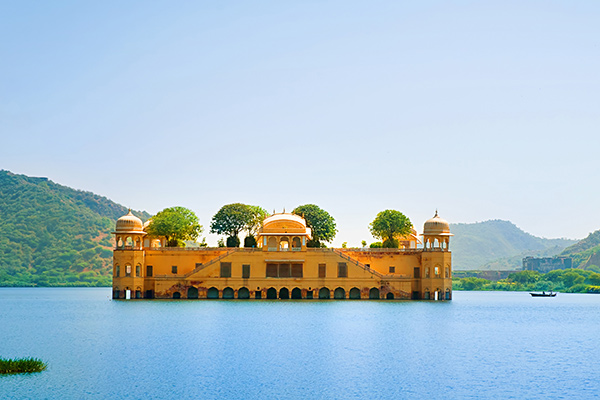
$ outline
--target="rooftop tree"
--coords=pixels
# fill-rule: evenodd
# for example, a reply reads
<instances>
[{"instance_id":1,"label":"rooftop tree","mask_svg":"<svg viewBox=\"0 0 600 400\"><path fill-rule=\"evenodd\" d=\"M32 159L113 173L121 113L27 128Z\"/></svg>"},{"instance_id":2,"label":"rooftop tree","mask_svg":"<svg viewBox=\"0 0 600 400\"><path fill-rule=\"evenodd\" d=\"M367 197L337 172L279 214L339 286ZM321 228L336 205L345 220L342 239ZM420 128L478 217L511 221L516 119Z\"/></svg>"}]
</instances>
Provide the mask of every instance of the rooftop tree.
<instances>
[{"instance_id":1,"label":"rooftop tree","mask_svg":"<svg viewBox=\"0 0 600 400\"><path fill-rule=\"evenodd\" d=\"M382 240L382 248L398 248L398 239L411 233L411 230L413 226L409 218L399 211L393 210L384 210L378 214L373 222L369 226L371 233L374 237Z\"/></svg>"},{"instance_id":2,"label":"rooftop tree","mask_svg":"<svg viewBox=\"0 0 600 400\"><path fill-rule=\"evenodd\" d=\"M256 206L248 205L248 207L251 217L246 227L248 234L244 241L244 247L256 247L256 235L263 223L265 218L268 216L268 212L260 206Z\"/></svg>"},{"instance_id":3,"label":"rooftop tree","mask_svg":"<svg viewBox=\"0 0 600 400\"><path fill-rule=\"evenodd\" d=\"M211 233L227 235L227 247L239 247L240 241L238 235L242 230L247 229L253 218L253 212L250 206L240 203L234 203L223 206L213 217L211 224Z\"/></svg>"},{"instance_id":4,"label":"rooftop tree","mask_svg":"<svg viewBox=\"0 0 600 400\"><path fill-rule=\"evenodd\" d=\"M312 239L307 242L307 247L324 247L323 242L329 242L333 240L337 232L335 220L328 212L313 204L307 204L296 207L292 212L292 213L303 217L306 221L308 227L311 228L312 234Z\"/></svg>"},{"instance_id":5,"label":"rooftop tree","mask_svg":"<svg viewBox=\"0 0 600 400\"><path fill-rule=\"evenodd\" d=\"M202 227L199 223L198 219L194 212L186 208L178 206L164 209L151 218L150 223L146 229L147 233L153 236L164 236L167 242L167 246L171 247L184 246L183 242L187 240L196 240L202 231Z\"/></svg>"}]
</instances>

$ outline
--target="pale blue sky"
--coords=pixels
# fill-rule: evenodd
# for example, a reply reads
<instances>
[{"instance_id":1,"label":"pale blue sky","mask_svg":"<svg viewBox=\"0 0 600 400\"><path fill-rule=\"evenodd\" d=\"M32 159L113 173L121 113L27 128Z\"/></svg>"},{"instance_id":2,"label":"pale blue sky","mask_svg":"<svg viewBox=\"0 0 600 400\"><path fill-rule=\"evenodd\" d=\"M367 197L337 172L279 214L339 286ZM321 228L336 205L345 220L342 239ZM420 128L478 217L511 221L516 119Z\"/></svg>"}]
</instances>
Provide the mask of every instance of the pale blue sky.
<instances>
[{"instance_id":1,"label":"pale blue sky","mask_svg":"<svg viewBox=\"0 0 600 400\"><path fill-rule=\"evenodd\" d=\"M104 195L124 205L154 213L168 206L183 205L195 211L207 229L212 216L224 203L243 202L281 211L306 203L316 203L335 216L340 231L334 243L372 241L367 227L378 212L389 207L406 213L419 230L438 207L441 216L454 223L503 218L538 236L581 238L600 227L598 182L600 139L600 2L594 1L341 1L179 1L102 1L3 1L0 9L0 169L49 178L58 183Z\"/></svg>"}]
</instances>

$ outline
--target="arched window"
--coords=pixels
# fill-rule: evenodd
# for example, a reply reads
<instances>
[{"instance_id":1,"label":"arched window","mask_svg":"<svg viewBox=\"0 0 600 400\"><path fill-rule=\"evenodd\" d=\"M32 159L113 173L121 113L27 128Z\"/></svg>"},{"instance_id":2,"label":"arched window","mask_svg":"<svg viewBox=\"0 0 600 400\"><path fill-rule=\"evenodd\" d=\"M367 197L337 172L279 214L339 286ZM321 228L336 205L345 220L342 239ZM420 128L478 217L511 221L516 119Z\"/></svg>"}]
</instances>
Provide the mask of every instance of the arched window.
<instances>
[{"instance_id":1,"label":"arched window","mask_svg":"<svg viewBox=\"0 0 600 400\"><path fill-rule=\"evenodd\" d=\"M141 267L138 263L138 265L136 265L135 276L138 277L140 276L141 272Z\"/></svg>"},{"instance_id":2,"label":"arched window","mask_svg":"<svg viewBox=\"0 0 600 400\"><path fill-rule=\"evenodd\" d=\"M131 265L127 264L125 268L126 268L126 276L131 276L131 269L132 269Z\"/></svg>"},{"instance_id":3,"label":"arched window","mask_svg":"<svg viewBox=\"0 0 600 400\"><path fill-rule=\"evenodd\" d=\"M268 250L271 251L277 251L277 241L276 237L271 236L268 240Z\"/></svg>"},{"instance_id":4,"label":"arched window","mask_svg":"<svg viewBox=\"0 0 600 400\"><path fill-rule=\"evenodd\" d=\"M439 268L440 267L436 266L435 265L434 270L435 277L439 277Z\"/></svg>"},{"instance_id":5,"label":"arched window","mask_svg":"<svg viewBox=\"0 0 600 400\"><path fill-rule=\"evenodd\" d=\"M292 249L293 251L297 251L301 250L301 242L299 237L294 237L292 240Z\"/></svg>"},{"instance_id":6,"label":"arched window","mask_svg":"<svg viewBox=\"0 0 600 400\"><path fill-rule=\"evenodd\" d=\"M429 278L430 276L430 271L429 267L426 267L425 270L425 278Z\"/></svg>"},{"instance_id":7,"label":"arched window","mask_svg":"<svg viewBox=\"0 0 600 400\"><path fill-rule=\"evenodd\" d=\"M115 277L119 277L120 275L120 269L119 265L115 265L115 269L114 274Z\"/></svg>"},{"instance_id":8,"label":"arched window","mask_svg":"<svg viewBox=\"0 0 600 400\"><path fill-rule=\"evenodd\" d=\"M122 248L124 245L122 237L118 236L120 237L117 237L117 248Z\"/></svg>"},{"instance_id":9,"label":"arched window","mask_svg":"<svg viewBox=\"0 0 600 400\"><path fill-rule=\"evenodd\" d=\"M449 272L449 267L445 267L445 278L449 278L450 277Z\"/></svg>"},{"instance_id":10,"label":"arched window","mask_svg":"<svg viewBox=\"0 0 600 400\"><path fill-rule=\"evenodd\" d=\"M135 243L135 248L138 249L140 248L141 243L139 238L136 238Z\"/></svg>"},{"instance_id":11,"label":"arched window","mask_svg":"<svg viewBox=\"0 0 600 400\"><path fill-rule=\"evenodd\" d=\"M283 237L280 239L279 246L279 251L288 251L290 246L289 243L289 238L287 237Z\"/></svg>"}]
</instances>

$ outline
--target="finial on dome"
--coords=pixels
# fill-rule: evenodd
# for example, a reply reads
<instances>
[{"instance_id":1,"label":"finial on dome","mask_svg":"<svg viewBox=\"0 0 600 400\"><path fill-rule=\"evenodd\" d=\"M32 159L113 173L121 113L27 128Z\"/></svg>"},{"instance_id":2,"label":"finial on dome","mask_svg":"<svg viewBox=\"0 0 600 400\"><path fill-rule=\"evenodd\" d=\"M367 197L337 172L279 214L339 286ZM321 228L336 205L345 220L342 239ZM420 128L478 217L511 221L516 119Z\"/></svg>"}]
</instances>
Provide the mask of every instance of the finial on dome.
<instances>
[{"instance_id":1,"label":"finial on dome","mask_svg":"<svg viewBox=\"0 0 600 400\"><path fill-rule=\"evenodd\" d=\"M283 209L283 213L285 214L285 206Z\"/></svg>"},{"instance_id":2,"label":"finial on dome","mask_svg":"<svg viewBox=\"0 0 600 400\"><path fill-rule=\"evenodd\" d=\"M130 207L128 210L128 215L131 214L132 216L132 212Z\"/></svg>"},{"instance_id":3,"label":"finial on dome","mask_svg":"<svg viewBox=\"0 0 600 400\"><path fill-rule=\"evenodd\" d=\"M434 218L437 217L438 217L438 211L436 207L436 209Z\"/></svg>"}]
</instances>

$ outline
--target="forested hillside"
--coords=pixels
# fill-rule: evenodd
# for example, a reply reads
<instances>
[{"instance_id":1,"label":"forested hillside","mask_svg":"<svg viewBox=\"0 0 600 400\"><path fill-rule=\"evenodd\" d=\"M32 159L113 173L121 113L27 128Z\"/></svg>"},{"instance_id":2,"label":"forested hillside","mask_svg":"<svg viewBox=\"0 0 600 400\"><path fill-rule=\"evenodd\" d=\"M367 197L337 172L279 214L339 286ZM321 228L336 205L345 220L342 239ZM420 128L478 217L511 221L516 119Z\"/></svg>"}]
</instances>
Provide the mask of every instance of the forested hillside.
<instances>
[{"instance_id":1,"label":"forested hillside","mask_svg":"<svg viewBox=\"0 0 600 400\"><path fill-rule=\"evenodd\" d=\"M600 230L599 230L589 234L586 238L567 248L560 255L569 256L573 258L573 267L580 268L585 268L593 265L600 266Z\"/></svg>"},{"instance_id":2,"label":"forested hillside","mask_svg":"<svg viewBox=\"0 0 600 400\"><path fill-rule=\"evenodd\" d=\"M453 269L461 270L478 269L516 269L522 267L522 258L526 256L553 256L558 254L567 247L577 242L576 240L564 239L547 239L537 237L523 231L512 223L508 221L498 220L491 220L483 222L468 224L451 224L451 232L455 235L451 240L450 248L453 254Z\"/></svg>"},{"instance_id":3,"label":"forested hillside","mask_svg":"<svg viewBox=\"0 0 600 400\"><path fill-rule=\"evenodd\" d=\"M112 263L112 245L110 232L114 229L115 221L127 212L126 208L98 195L65 187L43 178L28 177L1 170L0 175L0 286L109 286L111 281L110 276L110 267ZM144 220L150 216L144 212L133 212Z\"/></svg>"}]
</instances>

